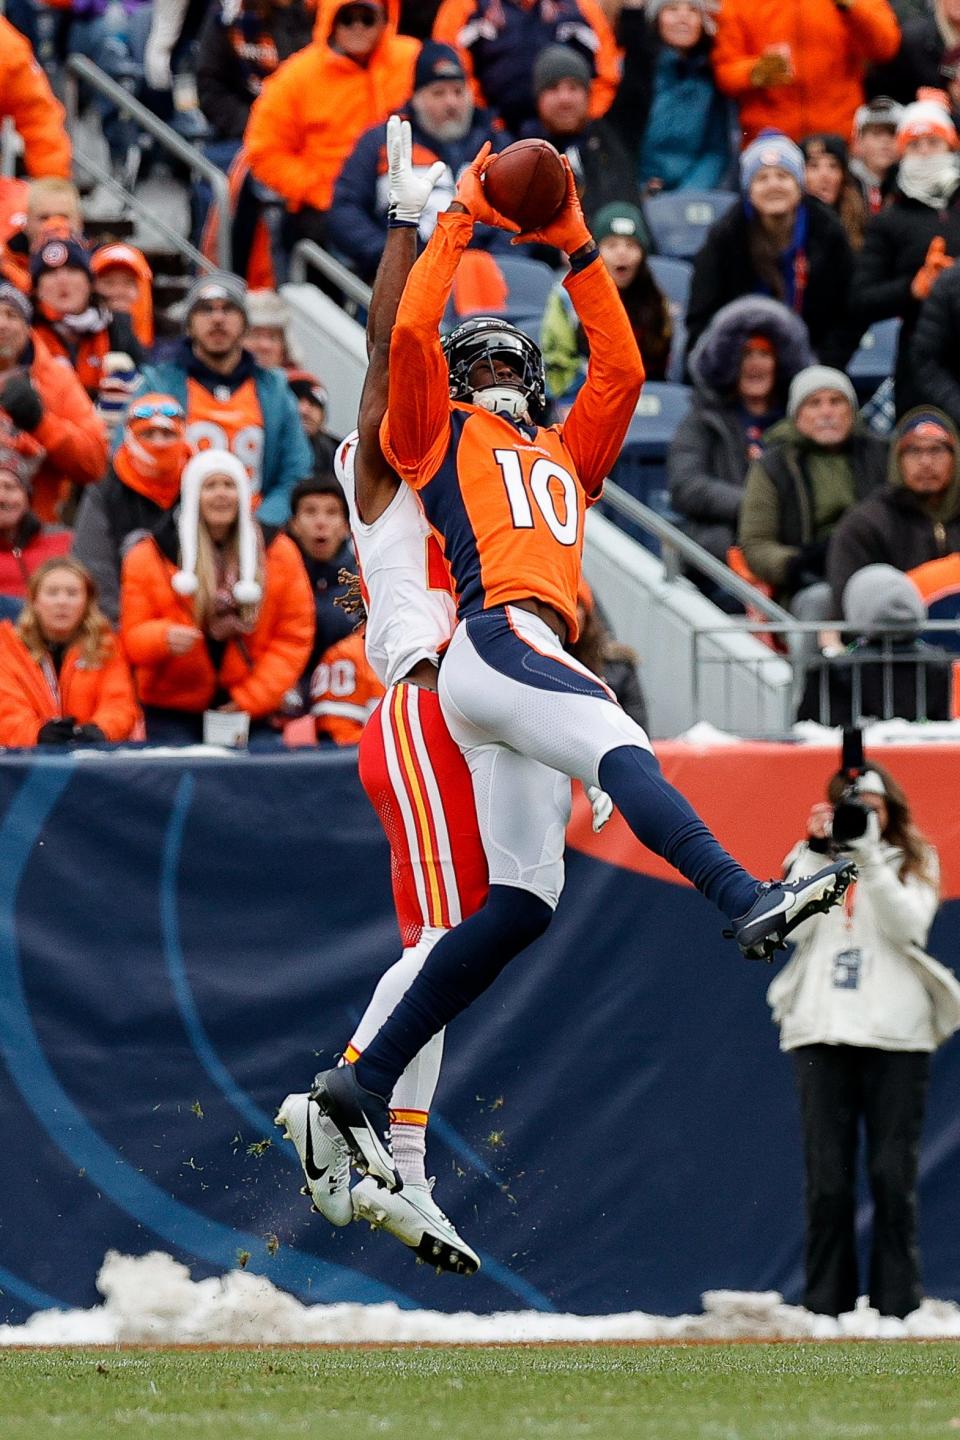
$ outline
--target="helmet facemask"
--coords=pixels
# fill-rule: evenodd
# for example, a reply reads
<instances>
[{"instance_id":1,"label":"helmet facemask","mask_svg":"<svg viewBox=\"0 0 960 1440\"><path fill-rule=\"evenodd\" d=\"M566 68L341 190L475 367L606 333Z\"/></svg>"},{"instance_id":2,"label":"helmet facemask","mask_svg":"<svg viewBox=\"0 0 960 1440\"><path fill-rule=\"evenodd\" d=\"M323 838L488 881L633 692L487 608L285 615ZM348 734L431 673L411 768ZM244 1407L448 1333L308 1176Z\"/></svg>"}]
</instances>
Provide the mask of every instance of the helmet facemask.
<instances>
[{"instance_id":1,"label":"helmet facemask","mask_svg":"<svg viewBox=\"0 0 960 1440\"><path fill-rule=\"evenodd\" d=\"M530 338L501 319L477 319L465 322L444 339L444 351L449 365L451 398L474 404L492 413L505 415L516 420L528 419L534 423L541 423L545 404L545 388L542 357L538 348ZM490 382L477 385L477 366L484 362Z\"/></svg>"}]
</instances>

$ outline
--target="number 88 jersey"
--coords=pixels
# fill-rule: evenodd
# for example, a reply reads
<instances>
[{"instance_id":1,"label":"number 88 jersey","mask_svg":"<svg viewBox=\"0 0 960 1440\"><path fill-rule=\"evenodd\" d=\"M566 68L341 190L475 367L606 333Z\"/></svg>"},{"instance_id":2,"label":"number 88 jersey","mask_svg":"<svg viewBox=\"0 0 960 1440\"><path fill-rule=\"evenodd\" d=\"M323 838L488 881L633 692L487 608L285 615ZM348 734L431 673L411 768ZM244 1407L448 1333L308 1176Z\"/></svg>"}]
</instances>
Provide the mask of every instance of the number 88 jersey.
<instances>
[{"instance_id":1,"label":"number 88 jersey","mask_svg":"<svg viewBox=\"0 0 960 1440\"><path fill-rule=\"evenodd\" d=\"M431 457L408 481L416 488L431 526L441 536L458 598L458 612L461 617L531 596L552 607L566 622L570 639L577 638L576 596L580 578L585 508L588 502L560 428L529 426L458 401L451 405L450 425L441 454Z\"/></svg>"}]
</instances>

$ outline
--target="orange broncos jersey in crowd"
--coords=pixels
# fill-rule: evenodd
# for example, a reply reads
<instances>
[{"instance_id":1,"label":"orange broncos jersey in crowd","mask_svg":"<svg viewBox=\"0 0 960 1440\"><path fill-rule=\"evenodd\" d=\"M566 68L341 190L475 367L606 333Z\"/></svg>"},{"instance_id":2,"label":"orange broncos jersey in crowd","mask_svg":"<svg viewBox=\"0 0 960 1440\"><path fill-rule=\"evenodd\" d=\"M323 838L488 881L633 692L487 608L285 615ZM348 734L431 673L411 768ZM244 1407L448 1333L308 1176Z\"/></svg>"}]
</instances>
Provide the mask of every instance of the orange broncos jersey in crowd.
<instances>
[{"instance_id":1,"label":"orange broncos jersey in crowd","mask_svg":"<svg viewBox=\"0 0 960 1440\"><path fill-rule=\"evenodd\" d=\"M440 537L457 592L460 617L530 596L552 607L565 620L571 641L577 636L576 596L580 578L585 506L599 498L607 471L618 456L645 377L642 362L617 290L600 258L564 279L588 336L591 358L587 377L564 424L546 427L519 422L449 398L449 375L438 332L459 259L473 232L470 216L446 211L407 280L391 342L389 402L381 433L384 453L403 479L417 491L429 522Z\"/></svg>"},{"instance_id":2,"label":"orange broncos jersey in crowd","mask_svg":"<svg viewBox=\"0 0 960 1440\"><path fill-rule=\"evenodd\" d=\"M325 737L340 745L357 744L368 720L379 699L384 695L384 688L367 660L362 634L353 632L328 648L323 654L312 675L310 687L311 713L315 717L318 737Z\"/></svg>"}]
</instances>

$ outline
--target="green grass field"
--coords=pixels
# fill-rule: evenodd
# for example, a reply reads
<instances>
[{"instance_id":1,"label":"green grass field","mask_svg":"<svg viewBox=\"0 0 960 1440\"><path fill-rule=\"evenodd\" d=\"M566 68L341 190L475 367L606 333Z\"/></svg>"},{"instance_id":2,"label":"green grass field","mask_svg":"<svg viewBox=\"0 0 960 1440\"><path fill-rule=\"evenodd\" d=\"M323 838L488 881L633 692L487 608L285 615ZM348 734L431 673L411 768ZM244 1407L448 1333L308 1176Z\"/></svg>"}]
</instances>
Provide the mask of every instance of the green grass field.
<instances>
[{"instance_id":1,"label":"green grass field","mask_svg":"<svg viewBox=\"0 0 960 1440\"><path fill-rule=\"evenodd\" d=\"M184 1440L243 1440L247 1437L334 1436L350 1440L443 1436L455 1440L501 1440L520 1435L546 1440L759 1440L945 1437L960 1433L960 1344L861 1343L783 1344L342 1349L0 1351L0 1437L4 1440L33 1440L63 1433L73 1440L162 1435Z\"/></svg>"}]
</instances>

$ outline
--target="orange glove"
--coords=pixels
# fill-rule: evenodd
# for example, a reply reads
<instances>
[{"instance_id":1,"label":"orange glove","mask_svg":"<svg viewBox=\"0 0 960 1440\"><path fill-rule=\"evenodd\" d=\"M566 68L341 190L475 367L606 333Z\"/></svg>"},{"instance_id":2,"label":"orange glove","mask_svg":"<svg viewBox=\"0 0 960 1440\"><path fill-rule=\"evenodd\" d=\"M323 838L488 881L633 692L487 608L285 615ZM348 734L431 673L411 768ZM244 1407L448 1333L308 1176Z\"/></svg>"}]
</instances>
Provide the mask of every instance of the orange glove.
<instances>
[{"instance_id":1,"label":"orange glove","mask_svg":"<svg viewBox=\"0 0 960 1440\"><path fill-rule=\"evenodd\" d=\"M490 162L491 142L487 141L461 176L457 186L455 198L467 211L475 222L482 223L505 230L515 235L519 233L519 226L502 215L489 204L482 181L482 175Z\"/></svg>"},{"instance_id":2,"label":"orange glove","mask_svg":"<svg viewBox=\"0 0 960 1440\"><path fill-rule=\"evenodd\" d=\"M566 175L566 195L558 213L549 223L538 230L517 236L510 244L515 245L535 242L549 245L562 250L569 256L585 246L593 244L593 238L586 224L577 191L575 179L568 160L564 155L562 161Z\"/></svg>"},{"instance_id":3,"label":"orange glove","mask_svg":"<svg viewBox=\"0 0 960 1440\"><path fill-rule=\"evenodd\" d=\"M946 254L946 243L944 237L936 236L930 243L923 265L915 275L911 284L911 293L915 299L922 301L926 299L941 273L954 265L954 259Z\"/></svg>"}]
</instances>

